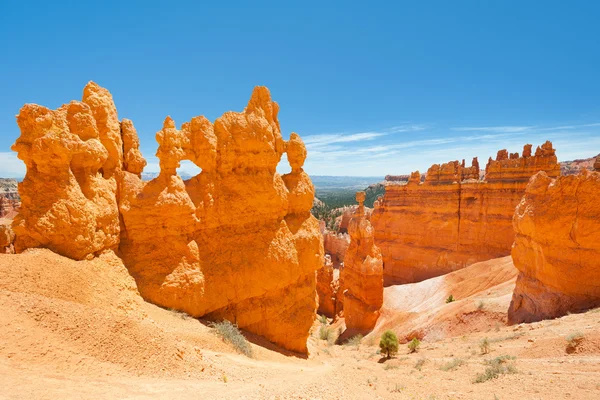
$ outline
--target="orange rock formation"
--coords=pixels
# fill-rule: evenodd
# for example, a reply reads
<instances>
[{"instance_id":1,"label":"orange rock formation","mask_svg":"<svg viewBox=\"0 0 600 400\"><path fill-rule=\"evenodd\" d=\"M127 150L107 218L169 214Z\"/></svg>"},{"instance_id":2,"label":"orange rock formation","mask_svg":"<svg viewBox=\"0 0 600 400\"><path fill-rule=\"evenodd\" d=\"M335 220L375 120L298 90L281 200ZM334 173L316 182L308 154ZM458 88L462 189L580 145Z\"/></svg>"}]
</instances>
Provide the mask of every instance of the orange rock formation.
<instances>
[{"instance_id":1,"label":"orange rock formation","mask_svg":"<svg viewBox=\"0 0 600 400\"><path fill-rule=\"evenodd\" d=\"M540 172L531 179L524 196L515 211L513 222L516 235L512 251L513 262L519 273L508 315L510 323L530 322L564 315L568 312L576 312L600 306L600 226L598 222L600 207L596 198L600 190L600 173L583 170L581 174L561 177L553 179L544 172Z\"/></svg>"},{"instance_id":2,"label":"orange rock formation","mask_svg":"<svg viewBox=\"0 0 600 400\"><path fill-rule=\"evenodd\" d=\"M0 254L10 254L14 253L14 248L13 244L15 237L14 233L11 228L10 224L6 221L0 220Z\"/></svg>"},{"instance_id":3,"label":"orange rock formation","mask_svg":"<svg viewBox=\"0 0 600 400\"><path fill-rule=\"evenodd\" d=\"M346 233L337 233L323 229L322 233L324 241L324 246L325 256L323 268L318 271L317 278L317 291L319 298L319 303L318 312L332 318L339 313L343 307L343 299L339 290L340 286L340 271L343 267L343 263L346 252L350 243L350 236Z\"/></svg>"},{"instance_id":4,"label":"orange rock formation","mask_svg":"<svg viewBox=\"0 0 600 400\"><path fill-rule=\"evenodd\" d=\"M484 180L479 181L479 164L476 157L468 168L457 161L432 166L428 171L424 182L420 184L420 175L418 171L412 174L407 184L387 184L384 197L376 202L372 218L376 242L381 249L384 261L384 279L386 285L417 282L462 268L476 262L508 255L513 241L512 215L524 192L529 178L541 169L551 176L558 176L560 170L551 142L546 142L531 156L531 145L525 145L522 157L503 150L499 151L496 160L489 159Z\"/></svg>"},{"instance_id":5,"label":"orange rock formation","mask_svg":"<svg viewBox=\"0 0 600 400\"><path fill-rule=\"evenodd\" d=\"M110 92L90 82L85 89L82 103L74 101L55 110L35 105L25 105L17 118L22 134L13 147L27 167L27 175L20 188L23 206L14 223L17 252L33 247L44 247L76 260L93 257L107 250L118 250L144 298L158 305L217 320L227 319L290 350L306 352L306 341L316 308L315 272L323 263L323 247L318 222L310 213L315 188L302 168L307 153L300 137L293 132L287 144L282 138L277 117L279 106L272 101L267 88L256 87L246 108L242 113L228 112L212 123L202 116L193 118L178 130L170 117L166 118L163 127L156 135L161 172L157 178L145 183L140 178L145 162L139 150L139 141L132 123L125 119L120 122ZM175 173L182 160L189 160L203 169L199 175L185 182ZM281 177L275 169L285 151L293 171Z\"/></svg>"},{"instance_id":6,"label":"orange rock formation","mask_svg":"<svg viewBox=\"0 0 600 400\"><path fill-rule=\"evenodd\" d=\"M379 316L379 311L383 303L383 264L380 250L375 244L373 227L365 215L363 203L366 197L365 192L357 192L356 198L359 205L348 225L348 229L351 239L344 261L344 268L341 273L341 278L344 290L344 313L346 326L351 332L366 333L373 329Z\"/></svg>"}]
</instances>

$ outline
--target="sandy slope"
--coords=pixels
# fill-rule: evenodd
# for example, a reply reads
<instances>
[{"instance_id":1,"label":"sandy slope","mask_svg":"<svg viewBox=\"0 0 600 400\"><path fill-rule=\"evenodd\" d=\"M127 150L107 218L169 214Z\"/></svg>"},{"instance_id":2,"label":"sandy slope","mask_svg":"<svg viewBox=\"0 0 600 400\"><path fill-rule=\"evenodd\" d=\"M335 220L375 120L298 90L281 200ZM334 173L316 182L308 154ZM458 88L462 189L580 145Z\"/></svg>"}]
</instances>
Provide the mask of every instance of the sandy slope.
<instances>
[{"instance_id":1,"label":"sandy slope","mask_svg":"<svg viewBox=\"0 0 600 400\"><path fill-rule=\"evenodd\" d=\"M158 398L188 399L237 398L323 398L476 399L570 399L600 399L600 314L595 311L528 325L507 327L502 324L514 279L509 259L497 259L450 275L411 285L386 289L384 313L377 329L392 327L399 332L418 332L425 338L417 354L407 354L406 346L401 346L399 355L386 362L377 353L377 335L364 338L360 347L332 345L317 339L318 322L309 343L311 355L308 359L283 355L255 336L250 339L266 347L254 345L255 358L251 359L237 353L202 322L143 302L125 268L114 255L107 253L99 260L74 262L45 250L31 250L20 256L0 255L0 398L122 398L135 399ZM477 384L471 382L476 374L485 371L483 360L510 354L518 373ZM565 337L579 331L584 338L573 352L567 352ZM459 358L465 363L450 372L439 368L454 358ZM491 341L491 353L480 355L479 343L484 336ZM450 292L458 301L444 304ZM478 309L479 300L484 302L483 309ZM414 366L422 359L420 370Z\"/></svg>"}]
</instances>

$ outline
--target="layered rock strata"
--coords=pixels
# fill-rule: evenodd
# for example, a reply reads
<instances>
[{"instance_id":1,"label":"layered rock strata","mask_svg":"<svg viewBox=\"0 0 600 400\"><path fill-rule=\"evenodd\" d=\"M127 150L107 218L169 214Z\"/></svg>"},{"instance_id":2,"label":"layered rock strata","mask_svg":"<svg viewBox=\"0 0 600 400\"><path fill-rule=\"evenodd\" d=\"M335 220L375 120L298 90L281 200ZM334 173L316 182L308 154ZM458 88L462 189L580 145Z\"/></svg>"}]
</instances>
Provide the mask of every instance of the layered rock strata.
<instances>
[{"instance_id":1,"label":"layered rock strata","mask_svg":"<svg viewBox=\"0 0 600 400\"><path fill-rule=\"evenodd\" d=\"M20 206L20 197L18 193L18 182L14 179L0 178L0 218L13 218L19 210Z\"/></svg>"},{"instance_id":2,"label":"layered rock strata","mask_svg":"<svg viewBox=\"0 0 600 400\"><path fill-rule=\"evenodd\" d=\"M277 117L279 106L272 101L268 89L257 86L244 112L228 112L212 123L202 116L194 118L177 129L173 120L168 116L157 136L161 174L149 181L142 181L141 174L146 162L141 155L136 131L130 120L119 121L112 97L107 90L91 82L85 89L82 103L74 101L55 110L35 105L25 105L17 118L22 134L13 147L27 167L27 175L19 188L24 206L14 222L17 252L32 247L45 247L73 259L92 258L109 249L119 253L145 299L161 306L216 320L227 319L290 350L306 353L306 342L317 306L315 272L323 264L323 247L318 222L310 213L314 196L314 187L302 167L307 154L302 140L294 132L287 143L282 138ZM176 174L182 160L190 160L203 171L185 182ZM275 168L285 151L293 170L281 177Z\"/></svg>"},{"instance_id":3,"label":"layered rock strata","mask_svg":"<svg viewBox=\"0 0 600 400\"><path fill-rule=\"evenodd\" d=\"M462 268L476 262L508 255L513 242L512 215L524 192L530 177L541 170L554 177L559 175L560 170L552 144L547 141L532 154L530 145L525 145L522 156L502 150L498 152L496 159L487 161L485 179L479 180L479 164L477 158L473 159L471 167L465 167L464 162L455 161L430 167L424 182L420 182L421 175L418 171L413 173L406 184L388 184L384 196L377 201L371 220L374 226L376 243L381 248L384 262L384 279L386 285L417 282Z\"/></svg>"},{"instance_id":4,"label":"layered rock strata","mask_svg":"<svg viewBox=\"0 0 600 400\"><path fill-rule=\"evenodd\" d=\"M364 192L358 192L356 198L359 204L348 226L348 231L351 238L350 244L344 259L344 268L341 273L341 279L343 283L344 305L344 313L346 328L352 332L364 334L372 330L379 316L379 311L383 303L383 264L381 252L375 244L373 227L366 217L363 203L366 196Z\"/></svg>"},{"instance_id":5,"label":"layered rock strata","mask_svg":"<svg viewBox=\"0 0 600 400\"><path fill-rule=\"evenodd\" d=\"M532 178L521 201L516 208L513 221L515 237L512 253L513 262L519 273L508 314L510 323L530 322L564 315L569 312L580 312L600 305L600 226L598 219L600 208L596 198L600 190L600 173L583 170L581 174L552 179L548 174L541 172Z\"/></svg>"}]
</instances>

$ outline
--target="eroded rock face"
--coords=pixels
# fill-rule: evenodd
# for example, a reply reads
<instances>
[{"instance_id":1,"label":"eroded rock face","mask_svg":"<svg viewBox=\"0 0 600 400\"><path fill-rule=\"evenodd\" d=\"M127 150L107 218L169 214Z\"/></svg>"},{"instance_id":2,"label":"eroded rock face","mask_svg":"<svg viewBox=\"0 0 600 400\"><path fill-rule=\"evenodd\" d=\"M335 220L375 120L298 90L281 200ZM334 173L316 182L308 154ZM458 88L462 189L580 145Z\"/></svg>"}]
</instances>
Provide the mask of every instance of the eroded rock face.
<instances>
[{"instance_id":1,"label":"eroded rock face","mask_svg":"<svg viewBox=\"0 0 600 400\"><path fill-rule=\"evenodd\" d=\"M359 203L358 207L350 221L348 229L351 239L344 261L344 268L341 273L341 279L343 283L344 305L344 313L346 326L350 331L364 334L372 330L379 316L379 311L383 303L383 263L380 250L375 244L373 227L365 215L363 202L366 196L364 192L358 192L356 198Z\"/></svg>"},{"instance_id":2,"label":"eroded rock face","mask_svg":"<svg viewBox=\"0 0 600 400\"><path fill-rule=\"evenodd\" d=\"M530 177L540 170L546 171L550 176L558 176L560 169L551 142L546 142L531 156L531 145L525 145L522 157L509 154L506 150L499 151L496 160L490 159L486 167L486 174L483 180L479 180L479 164L477 158L473 159L471 168L457 161L432 166L428 171L425 181L421 184L419 171L413 173L406 184L388 183L384 197L376 202L371 220L375 229L375 239L383 254L384 266L384 279L386 285L418 282L459 269L476 262L508 255L513 242L512 215L524 192Z\"/></svg>"},{"instance_id":3,"label":"eroded rock face","mask_svg":"<svg viewBox=\"0 0 600 400\"><path fill-rule=\"evenodd\" d=\"M307 153L300 137L293 133L287 143L282 138L277 117L279 108L265 87L256 87L244 112L228 112L212 123L201 115L177 128L169 116L156 136L161 171L158 177L146 183L140 179L145 162L139 150L139 141L132 123L125 119L120 123L110 93L91 82L85 88L83 102L73 102L54 111L34 105L25 105L17 118L22 134L13 147L29 169L20 189L24 207L14 223L17 251L32 247L45 247L74 259L89 258L106 250L118 250L144 298L156 304L212 319L227 319L290 350L307 352L306 342L317 306L315 272L323 263L323 246L318 221L310 214L315 188L302 168ZM175 172L182 160L189 160L203 169L200 174L184 182ZM276 167L285 151L293 171L283 177L276 173Z\"/></svg>"},{"instance_id":4,"label":"eroded rock face","mask_svg":"<svg viewBox=\"0 0 600 400\"><path fill-rule=\"evenodd\" d=\"M14 248L13 243L15 239L15 236L8 221L0 220L0 254L14 254Z\"/></svg>"},{"instance_id":5,"label":"eroded rock face","mask_svg":"<svg viewBox=\"0 0 600 400\"><path fill-rule=\"evenodd\" d=\"M28 167L25 179L18 185L23 206L12 224L17 237L15 246L17 253L32 247L46 247L59 254L78 260L98 254L104 250L118 248L120 234L119 217L116 198L117 182L116 174L121 170L122 164L121 158L122 150L120 127L112 97L108 91L91 82L84 88L83 102L73 101L55 110L33 104L26 104L16 118L22 133L12 148Z\"/></svg>"},{"instance_id":6,"label":"eroded rock face","mask_svg":"<svg viewBox=\"0 0 600 400\"><path fill-rule=\"evenodd\" d=\"M330 254L325 254L323 267L317 271L317 292L319 300L318 309L318 314L325 315L328 317L334 317L336 314L336 304L337 292L339 285L339 281L335 276L335 270Z\"/></svg>"},{"instance_id":7,"label":"eroded rock face","mask_svg":"<svg viewBox=\"0 0 600 400\"><path fill-rule=\"evenodd\" d=\"M515 267L520 271L509 310L508 315L510 323L530 322L564 315L568 312L578 312L600 305L600 225L598 221L600 206L597 201L597 195L600 190L600 173L583 170L581 174L561 177L553 179L544 172L540 172L532 178L522 199L516 208L513 221L515 232L515 239L512 251L512 256Z\"/></svg>"}]
</instances>

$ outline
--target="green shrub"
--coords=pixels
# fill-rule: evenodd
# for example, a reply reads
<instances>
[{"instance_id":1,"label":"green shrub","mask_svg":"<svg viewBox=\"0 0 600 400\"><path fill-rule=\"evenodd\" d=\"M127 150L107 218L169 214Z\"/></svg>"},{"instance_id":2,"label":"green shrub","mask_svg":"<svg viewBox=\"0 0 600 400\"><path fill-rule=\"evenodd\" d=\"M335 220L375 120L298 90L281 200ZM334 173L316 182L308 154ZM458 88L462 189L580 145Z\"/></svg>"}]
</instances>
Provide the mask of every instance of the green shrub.
<instances>
[{"instance_id":1,"label":"green shrub","mask_svg":"<svg viewBox=\"0 0 600 400\"><path fill-rule=\"evenodd\" d=\"M473 382L476 383L481 383L489 380L498 378L501 374L512 374L517 373L517 370L513 364L507 364L506 362L509 360L514 360L516 357L508 356L501 356L491 360L485 362L488 366L484 372L485 373L477 374Z\"/></svg>"},{"instance_id":2,"label":"green shrub","mask_svg":"<svg viewBox=\"0 0 600 400\"><path fill-rule=\"evenodd\" d=\"M455 301L455 300L452 294L450 294L450 295L446 300L446 302L447 304Z\"/></svg>"},{"instance_id":3,"label":"green shrub","mask_svg":"<svg viewBox=\"0 0 600 400\"><path fill-rule=\"evenodd\" d=\"M420 341L418 338L413 338L408 344L409 352L412 353L416 352L417 351L419 347L421 342Z\"/></svg>"},{"instance_id":4,"label":"green shrub","mask_svg":"<svg viewBox=\"0 0 600 400\"><path fill-rule=\"evenodd\" d=\"M252 357L252 349L249 343L239 330L237 326L229 321L226 320L210 324L215 330L218 336L220 336L224 341L229 343L239 352L247 356L248 357Z\"/></svg>"},{"instance_id":5,"label":"green shrub","mask_svg":"<svg viewBox=\"0 0 600 400\"><path fill-rule=\"evenodd\" d=\"M379 346L382 352L387 354L388 359L393 355L397 353L398 349L398 340L396 335L392 330L388 330L383 333L380 341Z\"/></svg>"},{"instance_id":6,"label":"green shrub","mask_svg":"<svg viewBox=\"0 0 600 400\"><path fill-rule=\"evenodd\" d=\"M320 323L325 325L328 324L328 320L326 316L324 315L320 315L318 318Z\"/></svg>"},{"instance_id":7,"label":"green shrub","mask_svg":"<svg viewBox=\"0 0 600 400\"><path fill-rule=\"evenodd\" d=\"M328 326L324 324L320 326L319 333L319 338L322 340L328 340L328 339L330 335L330 330Z\"/></svg>"}]
</instances>

